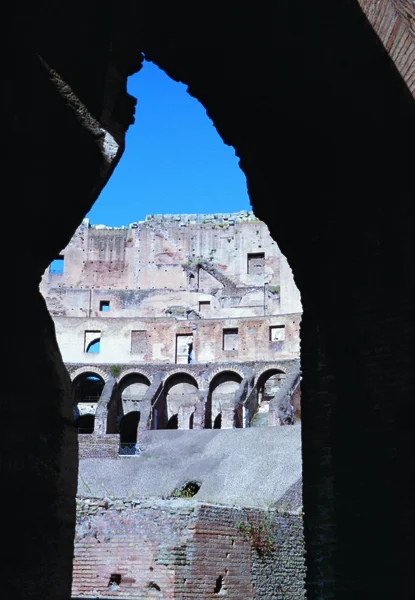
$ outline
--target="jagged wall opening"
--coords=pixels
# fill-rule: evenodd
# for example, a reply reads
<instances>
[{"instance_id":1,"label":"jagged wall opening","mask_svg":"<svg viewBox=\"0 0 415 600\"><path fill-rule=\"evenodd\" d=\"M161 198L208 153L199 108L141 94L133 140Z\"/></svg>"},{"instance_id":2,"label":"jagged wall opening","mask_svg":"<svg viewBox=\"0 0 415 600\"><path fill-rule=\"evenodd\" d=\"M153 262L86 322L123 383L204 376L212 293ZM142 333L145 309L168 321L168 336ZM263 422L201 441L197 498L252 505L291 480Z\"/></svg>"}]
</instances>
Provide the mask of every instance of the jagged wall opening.
<instances>
[{"instance_id":1,"label":"jagged wall opening","mask_svg":"<svg viewBox=\"0 0 415 600\"><path fill-rule=\"evenodd\" d=\"M403 600L413 598L412 558L414 539L412 442L414 424L404 418L414 384L413 264L415 216L411 199L415 119L413 97L355 2L281 3L272 15L258 5L206 9L203 20L175 4L160 11L158 5L123 5L110 14L104 4L86 3L81 12L47 2L30 8L22 20L20 7L8 7L4 16L3 56L10 57L3 72L7 91L1 98L8 152L2 165L4 189L14 189L25 216L24 244L15 244L13 254L4 235L4 278L14 282L25 263L25 295L15 294L2 335L9 351L6 365L3 470L9 491L1 509L15 525L14 534L7 542L2 578L3 592L12 597L69 598L76 483L76 441L73 435L69 378L62 364L53 327L37 288L41 274L68 240L103 186L123 148L123 132L131 121L133 100L125 94L125 77L139 68L141 48L173 77L185 81L206 107L226 143L232 144L241 158L256 214L267 223L293 268L304 306L302 326L304 495L308 598L341 598L360 597L391 598L398 592ZM18 357L23 338L30 360L25 372L31 389L24 397L14 385L22 371ZM4 222L16 222L16 201L6 203ZM56 218L56 206L65 207L65 219ZM276 197L284 197L275 219ZM20 318L31 306L31 319ZM379 7L397 6L385 0ZM21 436L14 437L16 422Z\"/></svg>"}]
</instances>

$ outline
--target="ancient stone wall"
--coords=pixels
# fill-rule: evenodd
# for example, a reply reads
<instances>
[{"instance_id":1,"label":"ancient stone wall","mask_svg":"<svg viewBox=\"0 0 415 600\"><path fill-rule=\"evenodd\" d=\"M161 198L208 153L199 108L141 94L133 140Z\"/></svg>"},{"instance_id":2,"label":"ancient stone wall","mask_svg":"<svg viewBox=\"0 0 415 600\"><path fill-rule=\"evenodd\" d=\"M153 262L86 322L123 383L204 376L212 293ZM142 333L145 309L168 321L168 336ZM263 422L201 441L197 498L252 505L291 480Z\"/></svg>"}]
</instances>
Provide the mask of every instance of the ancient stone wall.
<instances>
[{"instance_id":1,"label":"ancient stone wall","mask_svg":"<svg viewBox=\"0 0 415 600\"><path fill-rule=\"evenodd\" d=\"M304 598L304 552L301 515L280 514L274 510L247 509L198 503L191 500L155 500L151 501L94 499L78 500L72 596L145 599L153 597L182 600L193 598L202 600L223 595L230 599L239 600L273 599L278 600L299 600Z\"/></svg>"},{"instance_id":2,"label":"ancient stone wall","mask_svg":"<svg viewBox=\"0 0 415 600\"><path fill-rule=\"evenodd\" d=\"M175 318L93 318L89 319L62 317L54 317L58 342L66 363L100 364L174 363L186 363L237 362L257 361L274 359L294 358L299 356L299 333L301 318L300 312L293 314L259 317L188 320L179 320ZM178 346L179 335L192 339L193 349L191 358L185 353L182 361ZM224 344L226 333L230 330L234 330L236 345L231 347ZM90 351L89 344L96 339L100 340L99 351ZM280 328L281 339L272 339L272 328Z\"/></svg>"},{"instance_id":3,"label":"ancient stone wall","mask_svg":"<svg viewBox=\"0 0 415 600\"><path fill-rule=\"evenodd\" d=\"M268 228L249 211L224 214L153 215L128 227L114 228L98 225L91 227L87 218L83 221L67 246L45 272L40 287L54 320L59 346L66 364L102 365L111 363L121 365L142 363L181 364L230 362L237 363L298 358L301 311L300 297L287 261L269 234ZM182 422L190 420L187 413L177 418ZM230 423L234 420L233 413L227 418Z\"/></svg>"},{"instance_id":4,"label":"ancient stone wall","mask_svg":"<svg viewBox=\"0 0 415 600\"><path fill-rule=\"evenodd\" d=\"M257 316L287 312L301 312L300 297L285 258L269 234L268 228L251 213L245 212L223 215L156 215L124 228L114 228L97 225L91 226L86 218L69 243L44 273L41 284L41 291L45 297L52 316L81 317L160 317L173 315L179 318L205 318Z\"/></svg>"},{"instance_id":5,"label":"ancient stone wall","mask_svg":"<svg viewBox=\"0 0 415 600\"><path fill-rule=\"evenodd\" d=\"M291 394L297 388L288 386L282 399L278 395L287 375L298 380L300 376L300 360L295 358L270 361L252 361L241 363L199 363L187 365L145 363L141 364L103 364L98 368L93 364L86 365L74 364L67 365L72 381L75 425L81 435L80 456L99 456L99 447L102 442L103 457L117 455L116 442L105 438L120 434L119 442L136 444L141 432L147 429L165 429L240 428L293 423L293 419L290 411ZM134 429L128 428L130 433L126 434L125 425L135 419ZM299 413L300 397L297 393L295 410ZM89 418L88 430L80 421ZM259 421L256 417L258 411L264 414ZM284 407L285 418L281 418L281 407ZM82 395L91 393L91 389L97 396ZM116 378L111 375L117 370Z\"/></svg>"}]
</instances>

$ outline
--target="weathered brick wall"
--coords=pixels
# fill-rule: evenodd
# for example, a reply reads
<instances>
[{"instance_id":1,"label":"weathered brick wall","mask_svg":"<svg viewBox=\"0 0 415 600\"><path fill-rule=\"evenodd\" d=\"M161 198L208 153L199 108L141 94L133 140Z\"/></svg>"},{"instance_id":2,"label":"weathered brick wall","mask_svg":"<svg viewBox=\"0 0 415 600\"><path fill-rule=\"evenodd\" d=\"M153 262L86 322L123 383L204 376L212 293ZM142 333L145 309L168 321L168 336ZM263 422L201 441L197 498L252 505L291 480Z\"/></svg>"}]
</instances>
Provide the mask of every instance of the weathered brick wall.
<instances>
[{"instance_id":1,"label":"weathered brick wall","mask_svg":"<svg viewBox=\"0 0 415 600\"><path fill-rule=\"evenodd\" d=\"M119 453L119 434L107 434L104 436L97 436L90 434L78 434L79 454L79 458L117 458Z\"/></svg>"},{"instance_id":2,"label":"weathered brick wall","mask_svg":"<svg viewBox=\"0 0 415 600\"><path fill-rule=\"evenodd\" d=\"M383 0L375 2L372 0L358 0L361 6L370 22L405 81L413 95L415 92L415 71L414 67L415 55L415 4L409 0Z\"/></svg>"},{"instance_id":3,"label":"weathered brick wall","mask_svg":"<svg viewBox=\"0 0 415 600\"><path fill-rule=\"evenodd\" d=\"M177 505L167 502L140 502L87 499L78 502L77 526L75 546L72 595L81 597L124 598L147 599L160 588L160 592L155 596L161 599L174 599L175 572L186 559L183 550L192 534L188 528L194 520L195 505L190 503ZM110 584L111 575L121 575L120 585Z\"/></svg>"},{"instance_id":4,"label":"weathered brick wall","mask_svg":"<svg viewBox=\"0 0 415 600\"><path fill-rule=\"evenodd\" d=\"M73 596L84 597L149 599L154 595L161 599L192 599L202 600L224 595L231 600L281 599L298 600L304 598L304 559L301 516L295 515L284 515L271 511L201 504L190 500L159 500L143 501L84 499L78 501L78 509L73 578ZM262 540L272 537L272 547L258 547L255 534L262 527ZM121 576L120 584L110 583L114 576Z\"/></svg>"},{"instance_id":5,"label":"weathered brick wall","mask_svg":"<svg viewBox=\"0 0 415 600\"><path fill-rule=\"evenodd\" d=\"M193 527L194 535L188 548L188 563L183 569L183 586L177 585L177 598L184 599L200 599L217 598L218 594L222 594L233 600L251 600L255 598L251 577L251 545L249 539L244 537L237 526L238 518L240 511L224 507L204 505L199 508L196 521Z\"/></svg>"},{"instance_id":6,"label":"weathered brick wall","mask_svg":"<svg viewBox=\"0 0 415 600\"><path fill-rule=\"evenodd\" d=\"M271 529L273 544L269 552L260 553L253 547L252 552L252 579L255 591L255 599L270 600L297 600L305 598L305 566L302 517L295 515L281 515L277 513L273 517L273 523Z\"/></svg>"},{"instance_id":7,"label":"weathered brick wall","mask_svg":"<svg viewBox=\"0 0 415 600\"><path fill-rule=\"evenodd\" d=\"M211 505L202 505L199 510L195 527L194 548L195 564L190 568L199 574L198 580L201 584L204 580L200 573L200 563L204 565L202 573L211 580L223 576L223 591L227 598L243 599L284 600L299 600L305 597L304 583L305 579L305 567L302 517L298 515L280 514L274 510L266 511L250 508L234 508ZM211 549L211 554L205 551ZM268 545L269 539L273 542ZM184 595L183 598L192 597Z\"/></svg>"},{"instance_id":8,"label":"weathered brick wall","mask_svg":"<svg viewBox=\"0 0 415 600\"><path fill-rule=\"evenodd\" d=\"M193 336L193 362L198 363L255 361L290 358L299 356L299 334L301 313L283 315L247 317L241 318L237 315L229 318L203 319L184 321L170 317L158 318L131 317L119 318L94 318L89 319L66 317L58 317L54 319L58 341L65 363L84 365L93 364L101 368L104 364L141 363L176 363L176 335ZM237 329L237 348L224 350L223 345L223 329ZM284 326L284 340L279 342L270 341L270 330L271 326ZM85 352L85 335L91 340L100 337L100 352ZM146 352L143 343L139 349L134 340L137 331L146 332L147 339Z\"/></svg>"}]
</instances>

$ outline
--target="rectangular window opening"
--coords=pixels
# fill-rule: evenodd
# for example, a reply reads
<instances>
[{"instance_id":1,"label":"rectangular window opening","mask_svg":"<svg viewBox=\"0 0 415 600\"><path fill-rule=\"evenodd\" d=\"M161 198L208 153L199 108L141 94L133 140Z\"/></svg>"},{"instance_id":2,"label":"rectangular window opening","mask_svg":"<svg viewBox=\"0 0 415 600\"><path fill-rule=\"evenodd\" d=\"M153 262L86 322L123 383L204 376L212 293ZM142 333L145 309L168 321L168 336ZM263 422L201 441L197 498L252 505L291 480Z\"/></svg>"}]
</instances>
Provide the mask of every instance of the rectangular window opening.
<instances>
[{"instance_id":1,"label":"rectangular window opening","mask_svg":"<svg viewBox=\"0 0 415 600\"><path fill-rule=\"evenodd\" d=\"M193 334L176 334L176 358L175 362L178 364L191 364L193 360Z\"/></svg>"},{"instance_id":2,"label":"rectangular window opening","mask_svg":"<svg viewBox=\"0 0 415 600\"><path fill-rule=\"evenodd\" d=\"M270 326L269 331L269 339L271 342L280 341L284 341L285 337L285 325L276 325L274 326Z\"/></svg>"},{"instance_id":3,"label":"rectangular window opening","mask_svg":"<svg viewBox=\"0 0 415 600\"><path fill-rule=\"evenodd\" d=\"M264 273L265 259L265 253L261 252L262 253L249 253L247 256L247 274L260 274Z\"/></svg>"},{"instance_id":4,"label":"rectangular window opening","mask_svg":"<svg viewBox=\"0 0 415 600\"><path fill-rule=\"evenodd\" d=\"M238 329L236 328L228 329L223 329L223 351L234 351L238 349Z\"/></svg>"},{"instance_id":5,"label":"rectangular window opening","mask_svg":"<svg viewBox=\"0 0 415 600\"><path fill-rule=\"evenodd\" d=\"M51 262L49 268L49 272L52 274L63 274L64 272L64 257L63 255L59 255L56 259Z\"/></svg>"},{"instance_id":6,"label":"rectangular window opening","mask_svg":"<svg viewBox=\"0 0 415 600\"><path fill-rule=\"evenodd\" d=\"M208 312L210 309L211 304L210 301L199 301L199 312L202 313Z\"/></svg>"},{"instance_id":7,"label":"rectangular window opening","mask_svg":"<svg viewBox=\"0 0 415 600\"><path fill-rule=\"evenodd\" d=\"M110 308L110 301L100 301L99 308L100 312L109 312Z\"/></svg>"},{"instance_id":8,"label":"rectangular window opening","mask_svg":"<svg viewBox=\"0 0 415 600\"><path fill-rule=\"evenodd\" d=\"M84 352L89 353L100 353L101 331L93 330L88 330L84 332Z\"/></svg>"}]
</instances>

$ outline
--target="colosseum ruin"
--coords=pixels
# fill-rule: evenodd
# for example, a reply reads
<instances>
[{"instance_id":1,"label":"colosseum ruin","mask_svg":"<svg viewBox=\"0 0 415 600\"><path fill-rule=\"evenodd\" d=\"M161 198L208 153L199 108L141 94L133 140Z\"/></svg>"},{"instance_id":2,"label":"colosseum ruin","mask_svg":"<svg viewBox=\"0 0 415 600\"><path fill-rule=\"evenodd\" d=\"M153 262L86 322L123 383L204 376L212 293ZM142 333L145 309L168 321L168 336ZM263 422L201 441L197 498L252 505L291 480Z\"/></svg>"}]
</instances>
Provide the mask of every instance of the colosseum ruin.
<instances>
[{"instance_id":1,"label":"colosseum ruin","mask_svg":"<svg viewBox=\"0 0 415 600\"><path fill-rule=\"evenodd\" d=\"M264 224L248 211L227 214L149 215L144 221L117 228L94 225L85 218L68 244L43 275L41 289L55 323L58 342L73 383L74 410L79 433L96 435L103 445L103 452L107 454L109 439L121 451L133 451L141 430L258 427L292 422L300 416L299 330L301 317L300 297L289 266ZM84 451L88 445L86 437L80 445Z\"/></svg>"},{"instance_id":2,"label":"colosseum ruin","mask_svg":"<svg viewBox=\"0 0 415 600\"><path fill-rule=\"evenodd\" d=\"M149 215L144 221L117 228L91 224L85 218L68 244L45 271L40 287L55 324L58 343L71 378L74 420L78 432L79 458L78 504L73 581L73 598L148 598L153 593L163 598L212 597L225 592L229 598L271 598L285 590L293 600L304 598L304 565L301 511L300 400L299 331L301 316L300 297L289 266L265 224L248 211L238 213ZM267 478L269 463L278 464L281 473L276 485ZM274 558L279 566L277 572L271 568ZM143 536L147 546L143 556Z\"/></svg>"}]
</instances>

